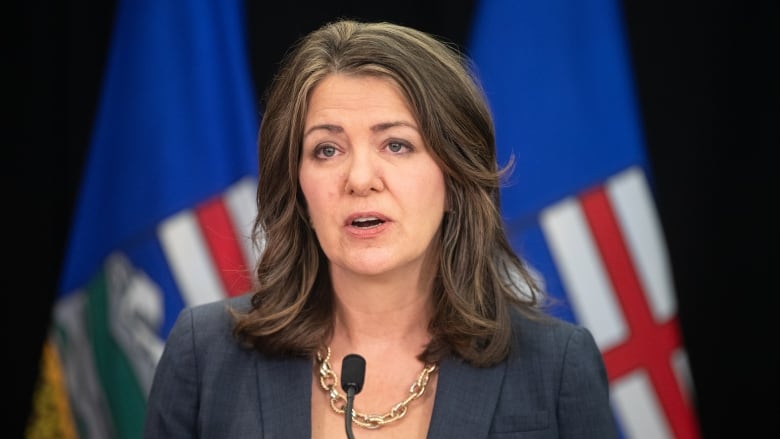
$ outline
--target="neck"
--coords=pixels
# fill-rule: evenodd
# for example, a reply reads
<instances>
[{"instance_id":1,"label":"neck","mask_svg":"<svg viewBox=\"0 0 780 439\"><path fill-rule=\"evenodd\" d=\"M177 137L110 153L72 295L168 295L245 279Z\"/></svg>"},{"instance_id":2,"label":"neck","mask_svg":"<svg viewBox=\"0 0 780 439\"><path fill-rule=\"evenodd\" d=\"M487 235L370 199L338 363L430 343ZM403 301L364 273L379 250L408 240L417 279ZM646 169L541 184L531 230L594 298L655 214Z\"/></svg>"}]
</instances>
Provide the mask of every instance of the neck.
<instances>
[{"instance_id":1,"label":"neck","mask_svg":"<svg viewBox=\"0 0 780 439\"><path fill-rule=\"evenodd\" d=\"M334 341L348 348L357 349L379 348L389 345L413 347L416 351L429 340L428 325L433 312L432 295L432 281L420 282L416 279L381 279L338 275L332 277L335 297Z\"/></svg>"}]
</instances>

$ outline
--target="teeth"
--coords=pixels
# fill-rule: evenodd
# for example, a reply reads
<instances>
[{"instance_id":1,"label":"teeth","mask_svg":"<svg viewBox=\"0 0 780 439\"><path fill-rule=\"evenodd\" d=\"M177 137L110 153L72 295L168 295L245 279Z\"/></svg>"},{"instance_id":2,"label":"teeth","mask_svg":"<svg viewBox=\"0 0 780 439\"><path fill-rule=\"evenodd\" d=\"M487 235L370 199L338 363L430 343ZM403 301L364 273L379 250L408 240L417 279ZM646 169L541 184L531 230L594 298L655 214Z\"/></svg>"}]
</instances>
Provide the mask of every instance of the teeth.
<instances>
[{"instance_id":1,"label":"teeth","mask_svg":"<svg viewBox=\"0 0 780 439\"><path fill-rule=\"evenodd\" d=\"M363 217L361 218L357 218L352 221L352 225L359 227L373 227L385 222L380 219L376 217Z\"/></svg>"}]
</instances>

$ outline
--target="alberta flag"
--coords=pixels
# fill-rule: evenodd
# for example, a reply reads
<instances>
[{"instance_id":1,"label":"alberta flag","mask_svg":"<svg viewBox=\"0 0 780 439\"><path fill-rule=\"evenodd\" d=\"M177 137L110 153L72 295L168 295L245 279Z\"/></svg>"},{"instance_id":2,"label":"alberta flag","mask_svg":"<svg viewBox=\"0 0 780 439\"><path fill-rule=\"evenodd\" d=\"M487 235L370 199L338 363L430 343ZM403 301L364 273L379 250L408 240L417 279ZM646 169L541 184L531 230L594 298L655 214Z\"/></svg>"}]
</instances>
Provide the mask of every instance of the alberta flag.
<instances>
[{"instance_id":1,"label":"alberta flag","mask_svg":"<svg viewBox=\"0 0 780 439\"><path fill-rule=\"evenodd\" d=\"M619 0L549 0L545 1L483 0L477 9L469 49L495 115L500 160L506 163L511 153L517 158L513 176L502 192L502 210L510 227L511 241L538 274L547 290L564 305L554 311L566 319L583 324L593 332L605 360L616 418L625 439L695 438L699 436L686 357L678 327L673 281L653 196L653 177L645 155L639 115Z\"/></svg>"},{"instance_id":2,"label":"alberta flag","mask_svg":"<svg viewBox=\"0 0 780 439\"><path fill-rule=\"evenodd\" d=\"M246 54L242 2L237 0L127 0L118 2L111 44L89 151L69 239L57 301L53 313L50 342L44 349L43 382L47 383L50 411L37 414L31 437L134 438L141 436L147 395L155 367L169 330L182 307L246 292L251 286L247 270L256 258L248 236L254 216L254 193L257 170L255 146L258 120Z\"/></svg>"}]
</instances>

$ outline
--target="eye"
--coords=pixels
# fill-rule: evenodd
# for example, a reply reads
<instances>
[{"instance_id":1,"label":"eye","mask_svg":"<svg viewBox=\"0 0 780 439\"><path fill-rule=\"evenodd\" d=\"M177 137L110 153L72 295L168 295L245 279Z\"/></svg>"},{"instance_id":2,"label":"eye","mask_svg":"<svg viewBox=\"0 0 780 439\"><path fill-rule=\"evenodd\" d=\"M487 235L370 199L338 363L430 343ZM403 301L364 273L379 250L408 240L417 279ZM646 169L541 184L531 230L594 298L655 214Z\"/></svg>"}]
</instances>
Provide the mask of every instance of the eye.
<instances>
[{"instance_id":1,"label":"eye","mask_svg":"<svg viewBox=\"0 0 780 439\"><path fill-rule=\"evenodd\" d=\"M314 153L315 157L320 158L329 158L333 157L337 154L337 150L335 146L327 144L323 144L315 148Z\"/></svg>"},{"instance_id":2,"label":"eye","mask_svg":"<svg viewBox=\"0 0 780 439\"><path fill-rule=\"evenodd\" d=\"M390 152L395 153L401 153L407 151L411 149L406 143L395 141L393 141L388 143L386 147Z\"/></svg>"}]
</instances>

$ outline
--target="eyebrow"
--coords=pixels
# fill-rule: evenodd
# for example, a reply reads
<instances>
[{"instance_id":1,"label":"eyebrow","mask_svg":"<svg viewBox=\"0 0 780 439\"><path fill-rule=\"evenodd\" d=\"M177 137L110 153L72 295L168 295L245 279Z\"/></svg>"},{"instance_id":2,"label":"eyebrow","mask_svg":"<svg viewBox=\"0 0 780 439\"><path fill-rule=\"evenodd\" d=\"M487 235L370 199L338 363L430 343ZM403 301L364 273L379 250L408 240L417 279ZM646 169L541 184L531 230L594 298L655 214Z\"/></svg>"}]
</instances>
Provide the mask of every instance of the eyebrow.
<instances>
[{"instance_id":1,"label":"eyebrow","mask_svg":"<svg viewBox=\"0 0 780 439\"><path fill-rule=\"evenodd\" d=\"M416 125L403 121L395 121L393 122L385 122L373 125L370 128L372 132L378 132L385 131L391 128L401 126L407 127L416 130L414 131L419 131ZM305 138L314 131L323 130L333 133L340 133L344 131L343 127L333 124L319 124L311 127L305 132L303 137Z\"/></svg>"}]
</instances>

